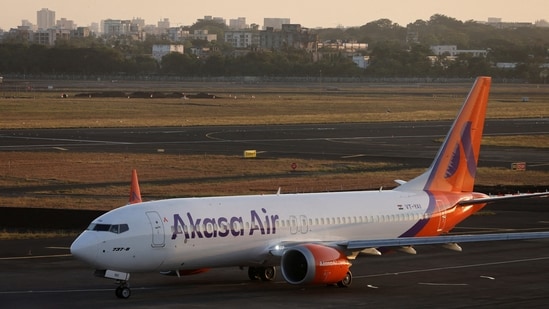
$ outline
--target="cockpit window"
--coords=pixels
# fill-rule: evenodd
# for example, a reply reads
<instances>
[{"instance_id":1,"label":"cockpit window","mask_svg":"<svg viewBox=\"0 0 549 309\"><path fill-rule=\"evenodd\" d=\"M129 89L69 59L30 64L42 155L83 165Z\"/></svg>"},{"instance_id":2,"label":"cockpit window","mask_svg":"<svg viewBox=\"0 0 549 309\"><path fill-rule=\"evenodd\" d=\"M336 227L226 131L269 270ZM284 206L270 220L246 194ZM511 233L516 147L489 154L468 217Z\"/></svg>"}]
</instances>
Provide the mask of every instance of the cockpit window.
<instances>
[{"instance_id":1,"label":"cockpit window","mask_svg":"<svg viewBox=\"0 0 549 309\"><path fill-rule=\"evenodd\" d=\"M125 232L129 230L129 228L128 224L99 224L93 223L88 226L87 230L94 231L106 231L118 234Z\"/></svg>"},{"instance_id":2,"label":"cockpit window","mask_svg":"<svg viewBox=\"0 0 549 309\"><path fill-rule=\"evenodd\" d=\"M125 232L129 230L129 228L128 224L120 224L119 227L119 233L121 233Z\"/></svg>"}]
</instances>

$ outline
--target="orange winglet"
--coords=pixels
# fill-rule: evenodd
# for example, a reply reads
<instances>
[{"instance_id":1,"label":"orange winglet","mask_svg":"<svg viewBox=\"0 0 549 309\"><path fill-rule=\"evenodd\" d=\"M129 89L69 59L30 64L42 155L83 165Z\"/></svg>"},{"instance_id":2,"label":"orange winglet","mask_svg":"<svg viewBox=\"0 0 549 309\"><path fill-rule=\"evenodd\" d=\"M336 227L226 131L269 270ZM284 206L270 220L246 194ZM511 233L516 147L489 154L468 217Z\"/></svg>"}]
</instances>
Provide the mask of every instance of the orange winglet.
<instances>
[{"instance_id":1,"label":"orange winglet","mask_svg":"<svg viewBox=\"0 0 549 309\"><path fill-rule=\"evenodd\" d=\"M141 203L142 201L139 184L138 182L138 178L137 174L136 169L133 169L132 172L131 186L129 200L129 204L132 204Z\"/></svg>"}]
</instances>

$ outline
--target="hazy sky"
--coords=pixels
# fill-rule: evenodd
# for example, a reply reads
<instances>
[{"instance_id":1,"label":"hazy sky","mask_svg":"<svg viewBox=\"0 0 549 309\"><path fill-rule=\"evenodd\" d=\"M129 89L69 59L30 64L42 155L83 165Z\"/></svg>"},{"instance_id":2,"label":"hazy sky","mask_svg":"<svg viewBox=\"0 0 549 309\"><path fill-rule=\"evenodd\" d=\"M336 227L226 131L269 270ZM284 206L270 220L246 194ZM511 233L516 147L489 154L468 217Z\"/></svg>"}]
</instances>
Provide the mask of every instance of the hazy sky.
<instances>
[{"instance_id":1,"label":"hazy sky","mask_svg":"<svg viewBox=\"0 0 549 309\"><path fill-rule=\"evenodd\" d=\"M490 17L497 17L509 22L534 22L540 19L549 20L549 2L545 0L504 1L498 0L456 0L452 1L436 0L381 0L377 1L355 0L340 1L306 0L212 0L208 1L162 0L153 1L127 0L18 0L5 3L0 7L0 28L7 30L19 26L24 19L36 24L36 12L44 7L56 12L56 19L65 18L72 20L79 26L86 26L104 19L130 19L137 17L144 18L147 24L155 24L164 18L169 18L171 26L190 25L206 15L225 18L227 20L245 16L247 24L256 23L262 26L264 17L290 18L291 22L300 24L304 27L312 28L316 27L359 26L378 19L387 18L403 26L418 19L427 20L434 14L441 14L464 21L471 20L485 21Z\"/></svg>"}]
</instances>

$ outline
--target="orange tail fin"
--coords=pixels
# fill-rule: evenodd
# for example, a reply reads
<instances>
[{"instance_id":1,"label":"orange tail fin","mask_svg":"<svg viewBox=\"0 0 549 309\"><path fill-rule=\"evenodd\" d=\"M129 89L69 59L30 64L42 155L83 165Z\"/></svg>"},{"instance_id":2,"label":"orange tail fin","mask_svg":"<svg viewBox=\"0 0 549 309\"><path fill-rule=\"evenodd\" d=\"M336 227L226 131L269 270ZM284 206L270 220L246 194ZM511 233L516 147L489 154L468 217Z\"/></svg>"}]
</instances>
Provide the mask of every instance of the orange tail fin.
<instances>
[{"instance_id":1,"label":"orange tail fin","mask_svg":"<svg viewBox=\"0 0 549 309\"><path fill-rule=\"evenodd\" d=\"M491 77L478 77L462 107L436 157L429 169L422 175L399 187L399 191L405 189L436 191L457 192L472 192L476 174L478 158L482 136L491 81Z\"/></svg>"},{"instance_id":2,"label":"orange tail fin","mask_svg":"<svg viewBox=\"0 0 549 309\"><path fill-rule=\"evenodd\" d=\"M138 178L137 174L136 169L133 169L132 172L131 188L130 191L129 204L132 204L141 203L142 201L139 184L138 182Z\"/></svg>"}]
</instances>

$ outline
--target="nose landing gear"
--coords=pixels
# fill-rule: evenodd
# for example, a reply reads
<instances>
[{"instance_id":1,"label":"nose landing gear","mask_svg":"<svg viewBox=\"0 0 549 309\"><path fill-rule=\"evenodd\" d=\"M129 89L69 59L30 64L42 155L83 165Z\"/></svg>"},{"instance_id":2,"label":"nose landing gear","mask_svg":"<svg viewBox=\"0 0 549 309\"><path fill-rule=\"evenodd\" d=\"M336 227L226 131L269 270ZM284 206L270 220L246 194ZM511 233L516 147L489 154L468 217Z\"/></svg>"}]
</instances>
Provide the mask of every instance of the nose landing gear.
<instances>
[{"instance_id":1,"label":"nose landing gear","mask_svg":"<svg viewBox=\"0 0 549 309\"><path fill-rule=\"evenodd\" d=\"M118 286L115 291L115 294L118 298L125 299L129 298L131 296L131 292L128 281L131 275L128 273L121 272L109 270L95 270L95 276L105 278L115 279Z\"/></svg>"}]
</instances>

